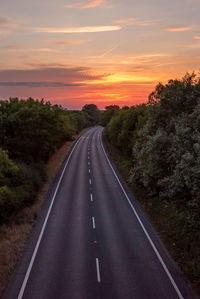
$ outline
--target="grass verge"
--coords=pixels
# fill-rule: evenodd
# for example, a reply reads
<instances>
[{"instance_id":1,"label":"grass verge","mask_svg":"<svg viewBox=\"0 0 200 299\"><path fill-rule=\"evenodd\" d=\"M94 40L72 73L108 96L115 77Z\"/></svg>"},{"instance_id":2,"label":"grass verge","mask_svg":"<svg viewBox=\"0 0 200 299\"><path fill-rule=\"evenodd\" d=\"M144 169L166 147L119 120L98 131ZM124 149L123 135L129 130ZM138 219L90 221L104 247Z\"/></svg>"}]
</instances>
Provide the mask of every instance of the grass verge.
<instances>
[{"instance_id":1,"label":"grass verge","mask_svg":"<svg viewBox=\"0 0 200 299\"><path fill-rule=\"evenodd\" d=\"M188 225L186 215L186 211L180 207L179 208L171 202L162 201L157 197L148 197L144 188L140 188L137 186L130 184L129 179L129 173L132 166L130 160L127 156L123 156L121 152L117 149L107 140L105 134L103 137L104 143L111 157L119 171L140 203L149 220L158 233L165 246L173 258L177 263L190 282L195 292L200 296L200 266L199 241L200 235L199 231L193 231Z\"/></svg>"},{"instance_id":2,"label":"grass verge","mask_svg":"<svg viewBox=\"0 0 200 299\"><path fill-rule=\"evenodd\" d=\"M38 196L38 200L37 200L30 206L25 208L20 211L15 215L15 219L10 222L6 224L0 225L0 297L1 297L14 270L17 263L21 256L24 247L27 241L32 228L32 226L40 210L41 206L47 195L49 189L66 155L70 149L73 143L72 141L67 141L49 160L46 167L47 178ZM77 136L78 137L84 130Z\"/></svg>"}]
</instances>

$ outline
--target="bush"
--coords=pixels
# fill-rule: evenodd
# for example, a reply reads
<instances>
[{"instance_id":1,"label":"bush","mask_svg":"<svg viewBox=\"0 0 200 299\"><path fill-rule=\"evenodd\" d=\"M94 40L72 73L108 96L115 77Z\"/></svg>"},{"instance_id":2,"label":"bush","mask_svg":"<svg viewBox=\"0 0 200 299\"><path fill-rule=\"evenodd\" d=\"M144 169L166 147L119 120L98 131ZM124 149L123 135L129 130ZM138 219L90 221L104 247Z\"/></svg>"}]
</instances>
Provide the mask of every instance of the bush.
<instances>
[{"instance_id":1,"label":"bush","mask_svg":"<svg viewBox=\"0 0 200 299\"><path fill-rule=\"evenodd\" d=\"M134 106L130 108L123 108L120 110L116 110L116 111L108 124L107 124L105 132L111 142L126 155L131 155L133 145L136 141L139 130L143 127L147 119L147 115L148 107L144 104L142 105Z\"/></svg>"},{"instance_id":2,"label":"bush","mask_svg":"<svg viewBox=\"0 0 200 299\"><path fill-rule=\"evenodd\" d=\"M133 167L131 171L130 182L144 186L148 190L150 195L158 194L161 200L172 200L177 205L184 207L188 212L188 221L194 225L199 226L198 216L200 209L200 114L199 82L192 76L187 75L182 81L175 80L175 81L170 80L169 83L161 88L159 84L156 94L157 101L155 101L150 109L149 118L145 126L139 133L137 141L133 149ZM161 90L160 94L158 90Z\"/></svg>"},{"instance_id":3,"label":"bush","mask_svg":"<svg viewBox=\"0 0 200 299\"><path fill-rule=\"evenodd\" d=\"M84 112L78 111L73 113L68 111L60 106L56 105L52 105L48 102L34 100L30 98L26 100L20 100L17 98L13 98L8 101L1 101L0 104L0 191L0 222L2 223L8 220L13 213L24 206L32 203L37 197L38 192L45 178L45 172L44 167L45 163L53 152L64 142L68 140L72 140L77 132L86 126L86 117Z\"/></svg>"},{"instance_id":4,"label":"bush","mask_svg":"<svg viewBox=\"0 0 200 299\"><path fill-rule=\"evenodd\" d=\"M192 281L198 281L200 273L199 259L200 221L200 109L200 79L193 74L191 75L187 74L182 80L170 80L166 85L160 84L157 85L154 92L149 96L148 104L144 107L133 107L127 110L122 109L115 113L109 122L106 127L106 135L109 141L120 150L122 156L129 161L129 182L138 193L142 194L142 198L143 204L148 211L152 218L158 225L161 234L168 240L166 245L173 244L173 248L172 253L176 252L176 257L182 268Z\"/></svg>"}]
</instances>

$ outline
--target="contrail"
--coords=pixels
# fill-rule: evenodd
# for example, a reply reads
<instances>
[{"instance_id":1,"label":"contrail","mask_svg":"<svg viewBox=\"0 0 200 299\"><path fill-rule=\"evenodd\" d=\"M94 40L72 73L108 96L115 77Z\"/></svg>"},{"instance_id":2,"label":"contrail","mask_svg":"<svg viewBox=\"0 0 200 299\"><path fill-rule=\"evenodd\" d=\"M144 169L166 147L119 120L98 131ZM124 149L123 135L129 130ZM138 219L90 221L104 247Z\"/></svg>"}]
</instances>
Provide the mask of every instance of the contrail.
<instances>
[{"instance_id":1,"label":"contrail","mask_svg":"<svg viewBox=\"0 0 200 299\"><path fill-rule=\"evenodd\" d=\"M120 44L118 44L116 45L110 49L106 51L106 52L101 55L100 56L100 57L104 57L106 55L110 53L114 50L119 47Z\"/></svg>"}]
</instances>

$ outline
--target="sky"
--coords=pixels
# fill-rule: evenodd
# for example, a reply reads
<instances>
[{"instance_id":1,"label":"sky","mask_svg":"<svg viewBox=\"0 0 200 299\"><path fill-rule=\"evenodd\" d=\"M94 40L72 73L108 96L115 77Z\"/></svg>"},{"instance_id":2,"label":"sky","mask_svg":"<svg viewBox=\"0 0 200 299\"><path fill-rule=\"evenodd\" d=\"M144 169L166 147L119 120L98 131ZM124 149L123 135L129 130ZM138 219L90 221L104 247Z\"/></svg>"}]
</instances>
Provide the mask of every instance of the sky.
<instances>
[{"instance_id":1,"label":"sky","mask_svg":"<svg viewBox=\"0 0 200 299\"><path fill-rule=\"evenodd\" d=\"M200 66L200 0L194 0L91 0L0 0L0 99L6 99L10 97L26 98L31 97L50 101L54 104L60 104L69 109L80 109L84 104L94 103L101 109L109 105L129 106L147 102L148 96L159 82L165 83L170 79L182 78L186 72L199 72Z\"/></svg>"}]
</instances>

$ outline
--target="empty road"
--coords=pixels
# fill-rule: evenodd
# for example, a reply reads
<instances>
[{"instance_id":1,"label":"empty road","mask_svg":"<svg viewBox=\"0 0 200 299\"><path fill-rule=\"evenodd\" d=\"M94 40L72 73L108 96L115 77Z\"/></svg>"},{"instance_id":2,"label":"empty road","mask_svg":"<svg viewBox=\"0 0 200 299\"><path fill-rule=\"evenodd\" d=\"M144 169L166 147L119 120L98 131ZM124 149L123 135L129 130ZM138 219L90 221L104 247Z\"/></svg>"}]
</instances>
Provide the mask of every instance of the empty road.
<instances>
[{"instance_id":1,"label":"empty road","mask_svg":"<svg viewBox=\"0 0 200 299\"><path fill-rule=\"evenodd\" d=\"M166 299L195 298L185 279L168 254L157 235L142 212L138 203L131 194L124 182L120 179L106 152L102 143L102 127L98 126L90 129L79 138L66 158L49 193L34 227L30 239L19 264L4 295L5 299L23 298L30 299L120 299Z\"/></svg>"}]
</instances>

